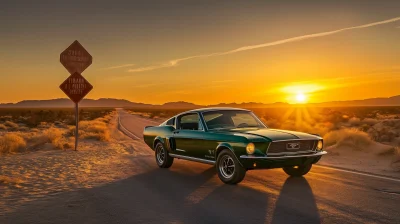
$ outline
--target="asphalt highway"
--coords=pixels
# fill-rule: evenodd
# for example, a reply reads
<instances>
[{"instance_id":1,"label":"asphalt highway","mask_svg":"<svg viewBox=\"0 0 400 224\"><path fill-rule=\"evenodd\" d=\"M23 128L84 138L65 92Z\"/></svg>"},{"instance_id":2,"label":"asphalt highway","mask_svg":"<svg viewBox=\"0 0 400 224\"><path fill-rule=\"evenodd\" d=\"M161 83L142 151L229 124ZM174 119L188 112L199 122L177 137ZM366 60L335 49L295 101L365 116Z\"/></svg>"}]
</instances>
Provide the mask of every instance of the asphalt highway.
<instances>
[{"instance_id":1,"label":"asphalt highway","mask_svg":"<svg viewBox=\"0 0 400 224\"><path fill-rule=\"evenodd\" d=\"M19 223L27 223L33 220L37 223L243 223L247 224L254 223L400 223L400 180L349 172L315 165L308 174L301 178L290 178L281 169L248 171L244 181L237 185L232 186L223 184L217 176L213 166L176 159L170 169L161 169L157 167L152 151L147 147L135 149L147 151L147 155L131 158L139 172L130 178L99 187L66 193L43 202L39 209L32 204L9 216L0 218L0 222L13 222L13 216L18 216ZM120 124L141 142L143 128L148 125L156 125L156 123L125 112L120 110Z\"/></svg>"}]
</instances>

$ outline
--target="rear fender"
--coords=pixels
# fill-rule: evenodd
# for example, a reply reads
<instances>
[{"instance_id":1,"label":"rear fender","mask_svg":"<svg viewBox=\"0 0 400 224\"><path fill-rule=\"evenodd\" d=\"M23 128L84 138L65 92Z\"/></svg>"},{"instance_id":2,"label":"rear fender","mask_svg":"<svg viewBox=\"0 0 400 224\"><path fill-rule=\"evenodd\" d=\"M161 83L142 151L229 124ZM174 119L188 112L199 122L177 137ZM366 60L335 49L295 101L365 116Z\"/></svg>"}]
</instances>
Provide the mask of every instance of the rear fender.
<instances>
[{"instance_id":1,"label":"rear fender","mask_svg":"<svg viewBox=\"0 0 400 224\"><path fill-rule=\"evenodd\" d=\"M159 136L158 136L154 139L153 144L153 150L155 150L155 145L156 147L157 142L161 142L167 150L168 151L172 153L175 149L175 143L174 138L170 137L166 137L165 139Z\"/></svg>"},{"instance_id":2,"label":"rear fender","mask_svg":"<svg viewBox=\"0 0 400 224\"><path fill-rule=\"evenodd\" d=\"M166 147L164 139L159 136L158 136L154 139L153 143L153 147L152 148L154 152L157 143L160 142L165 146L163 147Z\"/></svg>"}]
</instances>

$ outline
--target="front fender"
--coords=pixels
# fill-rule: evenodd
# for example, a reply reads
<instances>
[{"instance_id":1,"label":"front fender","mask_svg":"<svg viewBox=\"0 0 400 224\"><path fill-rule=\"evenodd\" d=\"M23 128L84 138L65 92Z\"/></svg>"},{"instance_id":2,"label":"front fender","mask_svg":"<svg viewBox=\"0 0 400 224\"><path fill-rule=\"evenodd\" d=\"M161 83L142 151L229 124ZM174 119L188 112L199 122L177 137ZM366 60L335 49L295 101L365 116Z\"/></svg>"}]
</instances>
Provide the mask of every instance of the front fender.
<instances>
[{"instance_id":1,"label":"front fender","mask_svg":"<svg viewBox=\"0 0 400 224\"><path fill-rule=\"evenodd\" d=\"M237 154L237 152L236 154L234 148L231 144L224 142L223 143L219 143L217 147L216 146L215 155L215 160L217 160L218 156L219 153L224 149L229 149L234 155L241 166L243 167L242 163L241 163Z\"/></svg>"}]
</instances>

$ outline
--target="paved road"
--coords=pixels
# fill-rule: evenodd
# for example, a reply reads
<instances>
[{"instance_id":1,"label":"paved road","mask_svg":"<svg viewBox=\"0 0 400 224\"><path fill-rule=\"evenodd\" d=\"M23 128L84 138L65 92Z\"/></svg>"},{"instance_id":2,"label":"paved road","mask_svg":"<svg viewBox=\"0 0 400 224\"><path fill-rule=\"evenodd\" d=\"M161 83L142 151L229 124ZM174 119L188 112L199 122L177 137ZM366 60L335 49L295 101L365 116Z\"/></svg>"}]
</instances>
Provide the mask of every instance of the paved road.
<instances>
[{"instance_id":1,"label":"paved road","mask_svg":"<svg viewBox=\"0 0 400 224\"><path fill-rule=\"evenodd\" d=\"M132 158L133 162L137 165L137 174L127 179L96 188L82 190L57 196L52 199L41 202L41 206L29 205L7 217L0 218L0 223L26 223L37 220L33 223L244 223L248 224L253 223L400 223L400 181L393 180L345 172L317 166L303 178L289 178L280 169L248 171L244 181L235 186L225 185L220 182L212 166L180 160L176 160L170 169L160 169L155 165L154 156L148 148L138 149L148 151L148 155ZM121 123L132 133L140 137L144 126L151 125L147 120L121 112Z\"/></svg>"}]
</instances>

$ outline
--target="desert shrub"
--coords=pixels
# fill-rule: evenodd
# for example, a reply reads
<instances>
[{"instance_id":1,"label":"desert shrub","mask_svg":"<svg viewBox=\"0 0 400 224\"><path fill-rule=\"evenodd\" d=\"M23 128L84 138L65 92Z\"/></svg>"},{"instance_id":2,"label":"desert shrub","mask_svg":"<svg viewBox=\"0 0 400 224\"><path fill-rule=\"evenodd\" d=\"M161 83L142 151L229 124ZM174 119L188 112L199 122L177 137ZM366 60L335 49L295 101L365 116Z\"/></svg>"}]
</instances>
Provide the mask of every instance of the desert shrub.
<instances>
[{"instance_id":1,"label":"desert shrub","mask_svg":"<svg viewBox=\"0 0 400 224\"><path fill-rule=\"evenodd\" d=\"M57 121L60 122L74 124L74 108L34 108L30 109L22 108L0 108L0 122L10 121L18 123L22 123L26 125L31 128L37 127L42 122L53 123ZM105 108L86 108L83 110L82 108L80 115L80 120L93 120L111 113L115 109Z\"/></svg>"},{"instance_id":2,"label":"desert shrub","mask_svg":"<svg viewBox=\"0 0 400 224\"><path fill-rule=\"evenodd\" d=\"M359 130L365 132L369 132L369 131L371 128L371 126L367 124L362 124L359 128Z\"/></svg>"},{"instance_id":3,"label":"desert shrub","mask_svg":"<svg viewBox=\"0 0 400 224\"><path fill-rule=\"evenodd\" d=\"M379 121L379 120L372 118L366 118L362 120L362 123L369 125L374 125L380 122Z\"/></svg>"},{"instance_id":4,"label":"desert shrub","mask_svg":"<svg viewBox=\"0 0 400 224\"><path fill-rule=\"evenodd\" d=\"M73 146L72 142L67 138L63 137L62 137L57 140L58 141L53 141L51 142L54 147L59 149L63 149L61 150L72 148Z\"/></svg>"},{"instance_id":5,"label":"desert shrub","mask_svg":"<svg viewBox=\"0 0 400 224\"><path fill-rule=\"evenodd\" d=\"M396 119L385 119L387 120L383 120L379 123L381 126L385 126L394 128L399 129L400 127L400 120Z\"/></svg>"},{"instance_id":6,"label":"desert shrub","mask_svg":"<svg viewBox=\"0 0 400 224\"><path fill-rule=\"evenodd\" d=\"M0 130L7 130L7 126L3 125L5 124L0 124Z\"/></svg>"},{"instance_id":7,"label":"desert shrub","mask_svg":"<svg viewBox=\"0 0 400 224\"><path fill-rule=\"evenodd\" d=\"M381 142L390 142L394 140L398 135L398 133L394 130L389 127L381 125L382 126L372 128L367 131L369 132L367 132L371 137L373 139L376 141Z\"/></svg>"},{"instance_id":8,"label":"desert shrub","mask_svg":"<svg viewBox=\"0 0 400 224\"><path fill-rule=\"evenodd\" d=\"M32 147L36 147L42 145L46 143L51 143L55 148L62 149L67 148L65 147L68 143L68 141L64 136L65 132L61 129L52 127L41 132L36 133L29 137L27 137L28 141L32 146Z\"/></svg>"},{"instance_id":9,"label":"desert shrub","mask_svg":"<svg viewBox=\"0 0 400 224\"><path fill-rule=\"evenodd\" d=\"M89 121L83 121L79 122L79 132L80 138L89 139L94 139L102 141L108 141L110 138L110 133L106 123L100 119L95 119L97 120ZM73 136L75 129L71 127L70 132Z\"/></svg>"},{"instance_id":10,"label":"desert shrub","mask_svg":"<svg viewBox=\"0 0 400 224\"><path fill-rule=\"evenodd\" d=\"M15 123L11 121L7 121L3 124L9 128L7 129L14 130L18 130L18 126L19 128L18 124Z\"/></svg>"},{"instance_id":11,"label":"desert shrub","mask_svg":"<svg viewBox=\"0 0 400 224\"><path fill-rule=\"evenodd\" d=\"M361 123L360 119L356 117L353 117L349 119L348 122L351 126L357 126L361 124Z\"/></svg>"},{"instance_id":12,"label":"desert shrub","mask_svg":"<svg viewBox=\"0 0 400 224\"><path fill-rule=\"evenodd\" d=\"M350 146L353 148L357 149L361 149L366 146L370 145L373 141L367 133L358 130L353 128L349 129L344 129L328 132L324 137L324 142L325 146L330 146L334 145L339 146Z\"/></svg>"},{"instance_id":13,"label":"desert shrub","mask_svg":"<svg viewBox=\"0 0 400 224\"><path fill-rule=\"evenodd\" d=\"M63 133L64 133L61 129L57 128L49 128L43 132L43 136L45 136L45 137L49 143L54 143L58 141L63 137Z\"/></svg>"},{"instance_id":14,"label":"desert shrub","mask_svg":"<svg viewBox=\"0 0 400 224\"><path fill-rule=\"evenodd\" d=\"M27 127L25 126L24 126L20 126L18 130L18 131L23 132L27 132L31 130Z\"/></svg>"},{"instance_id":15,"label":"desert shrub","mask_svg":"<svg viewBox=\"0 0 400 224\"><path fill-rule=\"evenodd\" d=\"M17 152L22 150L26 147L26 143L23 137L15 133L8 133L3 136L0 136L0 153L10 153Z\"/></svg>"}]
</instances>

